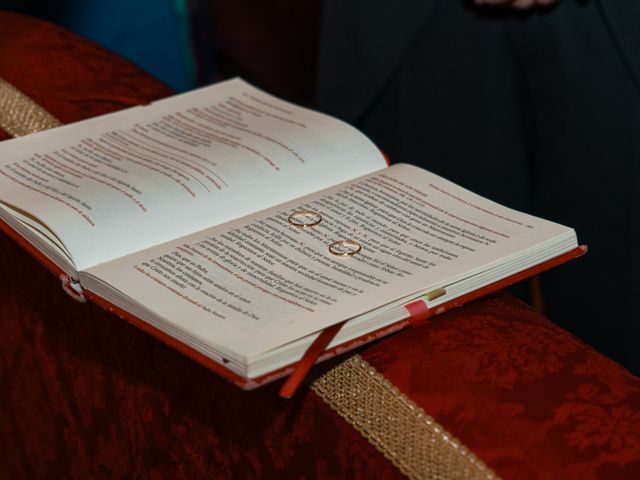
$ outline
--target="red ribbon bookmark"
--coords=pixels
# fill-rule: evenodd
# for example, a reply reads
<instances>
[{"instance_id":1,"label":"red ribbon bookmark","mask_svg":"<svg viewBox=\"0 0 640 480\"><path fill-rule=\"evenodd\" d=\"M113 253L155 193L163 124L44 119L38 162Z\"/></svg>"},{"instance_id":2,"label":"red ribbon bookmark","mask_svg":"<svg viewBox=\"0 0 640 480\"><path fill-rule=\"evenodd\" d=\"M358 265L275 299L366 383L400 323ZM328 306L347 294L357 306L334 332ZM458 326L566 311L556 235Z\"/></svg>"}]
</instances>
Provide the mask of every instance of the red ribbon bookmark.
<instances>
[{"instance_id":1,"label":"red ribbon bookmark","mask_svg":"<svg viewBox=\"0 0 640 480\"><path fill-rule=\"evenodd\" d=\"M405 305L405 307L408 311L410 315L409 322L411 326L416 326L421 324L431 317L431 311L428 306L424 300L417 300Z\"/></svg>"},{"instance_id":2,"label":"red ribbon bookmark","mask_svg":"<svg viewBox=\"0 0 640 480\"><path fill-rule=\"evenodd\" d=\"M281 397L288 399L292 397L300 386L310 370L327 347L337 334L346 321L344 321L324 329L309 347L281 388L279 393ZM430 311L425 302L420 299L405 306L410 315L409 321L412 326L422 323L430 316Z\"/></svg>"},{"instance_id":3,"label":"red ribbon bookmark","mask_svg":"<svg viewBox=\"0 0 640 480\"><path fill-rule=\"evenodd\" d=\"M288 399L292 397L295 393L312 367L316 362L320 355L325 351L327 347L334 338L346 321L344 321L324 329L308 348L294 369L281 388L279 393L281 397Z\"/></svg>"}]
</instances>

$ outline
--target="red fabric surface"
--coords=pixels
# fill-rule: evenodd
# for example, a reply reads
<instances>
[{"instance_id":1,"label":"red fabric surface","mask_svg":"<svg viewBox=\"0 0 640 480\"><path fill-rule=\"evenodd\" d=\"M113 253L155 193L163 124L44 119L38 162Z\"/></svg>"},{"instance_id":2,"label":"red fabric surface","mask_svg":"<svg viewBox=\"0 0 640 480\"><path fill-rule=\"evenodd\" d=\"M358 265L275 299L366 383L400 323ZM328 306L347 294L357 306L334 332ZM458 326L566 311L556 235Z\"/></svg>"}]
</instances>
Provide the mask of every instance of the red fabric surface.
<instances>
[{"instance_id":1,"label":"red fabric surface","mask_svg":"<svg viewBox=\"0 0 640 480\"><path fill-rule=\"evenodd\" d=\"M369 348L361 355L373 366L504 478L525 479L585 479L640 478L640 380L614 362L606 358L555 325L521 302L505 296L493 296L431 319L422 327L405 332Z\"/></svg>"},{"instance_id":2,"label":"red fabric surface","mask_svg":"<svg viewBox=\"0 0 640 480\"><path fill-rule=\"evenodd\" d=\"M289 402L278 398L279 383L251 392L241 391L179 353L92 304L78 304L61 291L60 282L6 236L0 234L0 478L274 478L392 478L401 476L391 463L305 387ZM640 381L511 297L493 296L443 315L363 350L362 356L505 478L640 478ZM13 83L66 123L120 108L123 104L147 101L168 94L168 89L128 63L86 41L51 26L9 14L0 14L0 76Z\"/></svg>"}]
</instances>

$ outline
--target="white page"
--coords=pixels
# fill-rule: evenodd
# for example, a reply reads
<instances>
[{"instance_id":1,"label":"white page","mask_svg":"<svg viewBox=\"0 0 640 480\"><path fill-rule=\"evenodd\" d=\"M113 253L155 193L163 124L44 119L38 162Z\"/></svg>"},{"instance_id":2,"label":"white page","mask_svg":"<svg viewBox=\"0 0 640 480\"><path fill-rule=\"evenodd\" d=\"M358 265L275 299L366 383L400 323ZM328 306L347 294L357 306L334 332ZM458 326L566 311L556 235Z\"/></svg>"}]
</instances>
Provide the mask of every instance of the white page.
<instances>
[{"instance_id":1,"label":"white page","mask_svg":"<svg viewBox=\"0 0 640 480\"><path fill-rule=\"evenodd\" d=\"M386 163L378 149L359 132L341 121L282 101L235 79L140 107L0 143L0 199L23 210L40 219L63 240L79 270L251 213L385 167Z\"/></svg>"},{"instance_id":2,"label":"white page","mask_svg":"<svg viewBox=\"0 0 640 480\"><path fill-rule=\"evenodd\" d=\"M89 270L89 274L108 284L180 330L206 344L217 346L248 359L345 319L351 318L428 288L446 285L489 268L549 241L565 244L567 251L577 245L572 229L502 207L423 170L407 165L396 165L380 172L220 226ZM301 208L313 209L323 215L322 223L310 228L296 228L287 222L288 214ZM357 240L363 249L352 257L336 257L328 251L329 243L343 239Z\"/></svg>"}]
</instances>

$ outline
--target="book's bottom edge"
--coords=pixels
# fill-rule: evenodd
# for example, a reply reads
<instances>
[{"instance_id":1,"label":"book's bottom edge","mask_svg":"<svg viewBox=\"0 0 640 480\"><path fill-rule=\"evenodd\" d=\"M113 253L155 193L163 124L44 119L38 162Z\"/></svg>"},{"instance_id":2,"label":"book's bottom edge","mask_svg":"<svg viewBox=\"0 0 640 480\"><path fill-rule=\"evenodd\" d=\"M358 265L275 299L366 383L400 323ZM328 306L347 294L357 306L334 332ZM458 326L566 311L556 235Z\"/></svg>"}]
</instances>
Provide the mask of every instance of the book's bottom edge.
<instances>
[{"instance_id":1,"label":"book's bottom edge","mask_svg":"<svg viewBox=\"0 0 640 480\"><path fill-rule=\"evenodd\" d=\"M190 346L92 292L84 289L84 296L97 305L149 334L239 387L245 390L251 390L280 379L292 373L297 362L276 369L271 372L252 378L246 378L241 376ZM560 255L528 268L437 306L428 311L421 321L500 290L581 256L587 252L587 247L582 245ZM347 352L394 333L416 323L407 309L407 317L399 321L330 348L318 357L317 363ZM22 247L40 263L57 276L64 272L59 267L35 247L23 236L4 221L0 221L0 229Z\"/></svg>"},{"instance_id":2,"label":"book's bottom edge","mask_svg":"<svg viewBox=\"0 0 640 480\"><path fill-rule=\"evenodd\" d=\"M252 378L245 378L190 346L166 333L152 325L90 291L85 291L85 296L94 303L149 334L239 387L245 390L251 390L285 377L292 373L297 362L276 369L268 373ZM487 285L476 290L446 302L433 308L420 318L420 322L500 290L581 256L587 252L587 246L578 246L570 251ZM333 347L327 350L318 357L317 363L353 350L374 341L397 332L417 323L411 316L411 312L407 309L407 317L399 321Z\"/></svg>"}]
</instances>

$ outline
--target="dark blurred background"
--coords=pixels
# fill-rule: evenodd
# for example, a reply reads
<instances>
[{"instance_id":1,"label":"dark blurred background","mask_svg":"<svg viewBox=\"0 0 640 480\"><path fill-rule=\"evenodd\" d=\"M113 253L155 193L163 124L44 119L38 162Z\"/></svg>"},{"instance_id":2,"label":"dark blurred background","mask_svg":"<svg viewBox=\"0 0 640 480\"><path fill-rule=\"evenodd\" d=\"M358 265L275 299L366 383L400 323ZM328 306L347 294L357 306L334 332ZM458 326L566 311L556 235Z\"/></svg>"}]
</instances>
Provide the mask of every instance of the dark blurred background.
<instances>
[{"instance_id":1,"label":"dark blurred background","mask_svg":"<svg viewBox=\"0 0 640 480\"><path fill-rule=\"evenodd\" d=\"M0 0L0 9L13 11L50 21L93 41L131 61L165 83L176 91L181 92L231 76L239 75L251 82L279 96L308 105L313 101L317 36L320 22L320 0L283 1L277 0L266 2L247 0L223 1L199 0L62 0L55 2L36 0Z\"/></svg>"}]
</instances>

